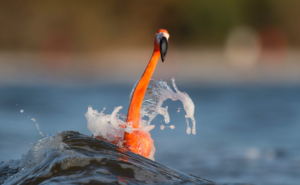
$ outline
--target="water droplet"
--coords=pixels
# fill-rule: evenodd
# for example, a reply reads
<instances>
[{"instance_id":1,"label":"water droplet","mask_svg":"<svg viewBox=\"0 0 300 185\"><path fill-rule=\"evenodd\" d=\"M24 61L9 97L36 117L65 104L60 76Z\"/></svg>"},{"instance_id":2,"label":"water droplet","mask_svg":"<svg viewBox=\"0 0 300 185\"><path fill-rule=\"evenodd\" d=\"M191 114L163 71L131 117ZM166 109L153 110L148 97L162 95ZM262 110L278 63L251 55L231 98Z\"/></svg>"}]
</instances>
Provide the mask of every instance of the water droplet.
<instances>
[{"instance_id":1,"label":"water droplet","mask_svg":"<svg viewBox=\"0 0 300 185\"><path fill-rule=\"evenodd\" d=\"M187 129L187 134L189 135L191 132L191 128L189 126Z\"/></svg>"}]
</instances>

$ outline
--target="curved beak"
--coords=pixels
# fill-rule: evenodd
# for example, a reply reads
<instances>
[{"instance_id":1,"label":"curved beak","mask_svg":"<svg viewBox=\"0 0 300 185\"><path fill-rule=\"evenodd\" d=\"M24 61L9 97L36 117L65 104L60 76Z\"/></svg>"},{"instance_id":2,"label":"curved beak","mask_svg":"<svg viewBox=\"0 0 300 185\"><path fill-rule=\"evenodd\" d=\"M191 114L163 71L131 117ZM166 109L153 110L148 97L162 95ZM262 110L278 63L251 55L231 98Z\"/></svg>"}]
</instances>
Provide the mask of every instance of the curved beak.
<instances>
[{"instance_id":1,"label":"curved beak","mask_svg":"<svg viewBox=\"0 0 300 185\"><path fill-rule=\"evenodd\" d=\"M159 47L160 45L160 50L162 62L164 62L167 52L168 48L168 41L166 37L162 37L160 43Z\"/></svg>"}]
</instances>

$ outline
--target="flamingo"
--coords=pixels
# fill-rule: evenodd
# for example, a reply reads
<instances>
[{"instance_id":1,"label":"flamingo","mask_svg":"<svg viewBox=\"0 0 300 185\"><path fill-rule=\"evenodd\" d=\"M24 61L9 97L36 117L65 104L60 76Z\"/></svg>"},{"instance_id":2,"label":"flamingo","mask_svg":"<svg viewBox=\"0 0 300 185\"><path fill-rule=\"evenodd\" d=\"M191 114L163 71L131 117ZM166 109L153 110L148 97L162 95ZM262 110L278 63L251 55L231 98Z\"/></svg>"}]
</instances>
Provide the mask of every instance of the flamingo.
<instances>
[{"instance_id":1,"label":"flamingo","mask_svg":"<svg viewBox=\"0 0 300 185\"><path fill-rule=\"evenodd\" d=\"M134 89L128 111L127 119L126 121L127 125L118 125L122 128L125 129L126 126L131 127L132 133L125 132L124 137L124 141L120 142L121 138L117 137L112 140L108 140L100 135L92 136L93 137L110 142L114 144L122 146L126 149L150 159L154 160L154 154L155 148L149 131L154 128L154 124L145 128L140 127L140 119L141 121L140 113L144 96L157 63L161 56L162 62L164 62L168 48L168 43L169 35L167 30L163 29L159 29L156 33L154 41L154 50L150 60L147 67L144 72L144 73ZM119 106L115 113L115 114L123 107ZM111 115L111 117L115 117L117 115ZM89 122L88 124L88 128L94 130L89 128Z\"/></svg>"},{"instance_id":2,"label":"flamingo","mask_svg":"<svg viewBox=\"0 0 300 185\"><path fill-rule=\"evenodd\" d=\"M133 130L131 133L125 132L124 139L124 147L133 152L143 156L147 158L150 156L151 152L154 148L153 141L149 132L139 129L140 117L140 112L142 105L143 99L147 88L160 56L163 63L164 62L168 48L168 44L169 34L167 30L163 29L159 29L156 33L154 41L154 50L150 60L141 78L137 84L134 90L129 107L128 111L127 120L128 126L132 126Z\"/></svg>"}]
</instances>

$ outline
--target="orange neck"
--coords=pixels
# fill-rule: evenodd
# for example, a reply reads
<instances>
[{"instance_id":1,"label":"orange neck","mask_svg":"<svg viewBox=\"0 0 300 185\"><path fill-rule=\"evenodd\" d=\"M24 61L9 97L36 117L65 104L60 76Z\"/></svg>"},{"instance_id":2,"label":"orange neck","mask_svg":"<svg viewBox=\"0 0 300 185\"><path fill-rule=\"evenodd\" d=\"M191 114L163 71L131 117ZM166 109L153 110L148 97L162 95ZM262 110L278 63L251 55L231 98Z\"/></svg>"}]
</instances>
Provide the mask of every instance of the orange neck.
<instances>
[{"instance_id":1,"label":"orange neck","mask_svg":"<svg viewBox=\"0 0 300 185\"><path fill-rule=\"evenodd\" d=\"M131 101L129 107L127 118L127 123L131 123L133 128L139 128L140 112L142 105L143 99L148 86L150 80L155 69L157 63L160 57L160 51L154 50L154 51L146 69L142 77L136 86L136 87L133 93Z\"/></svg>"},{"instance_id":2,"label":"orange neck","mask_svg":"<svg viewBox=\"0 0 300 185\"><path fill-rule=\"evenodd\" d=\"M127 123L133 127L134 129L138 129L139 128L140 116L140 112L145 93L147 89L150 80L160 56L160 51L155 49L146 69L142 77L136 86L136 87L133 93L128 112L127 119ZM139 154L145 157L149 157L151 153L151 151L153 147L153 141L149 133L146 133L142 131L136 130L135 130L131 133L125 132L124 139L124 146L128 149L135 153Z\"/></svg>"}]
</instances>

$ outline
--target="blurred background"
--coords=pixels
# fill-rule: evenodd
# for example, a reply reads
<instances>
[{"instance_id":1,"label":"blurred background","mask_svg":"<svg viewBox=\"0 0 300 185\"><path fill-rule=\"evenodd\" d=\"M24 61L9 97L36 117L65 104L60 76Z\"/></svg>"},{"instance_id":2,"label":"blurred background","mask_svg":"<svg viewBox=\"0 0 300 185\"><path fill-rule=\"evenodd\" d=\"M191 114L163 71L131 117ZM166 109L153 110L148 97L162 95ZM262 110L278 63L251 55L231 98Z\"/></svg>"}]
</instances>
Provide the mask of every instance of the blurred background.
<instances>
[{"instance_id":1,"label":"blurred background","mask_svg":"<svg viewBox=\"0 0 300 185\"><path fill-rule=\"evenodd\" d=\"M159 62L152 78L166 80L170 85L170 78L175 77L179 90L187 92L195 103L195 116L197 123L197 136L187 136L183 109L177 113L182 104L178 102L167 101L163 106L169 106L171 122L177 129L160 131L159 127L163 118L158 116L154 121L157 128L151 132L157 149L156 161L184 172L219 182L236 182L294 184L300 180L300 148L299 144L300 98L300 24L297 19L300 15L300 1L245 0L179 1L172 0L147 2L134 0L122 1L74 1L0 0L0 161L21 158L40 137L32 118L36 119L43 133L51 133L67 130L74 130L89 135L84 115L89 104L99 110L106 106L106 114L111 113L114 107L121 105L125 108L121 112L126 115L129 94L134 84L141 76L151 55L155 32L162 27L170 32L169 49L165 63Z\"/></svg>"}]
</instances>

